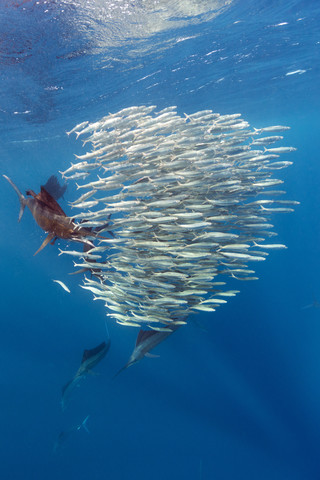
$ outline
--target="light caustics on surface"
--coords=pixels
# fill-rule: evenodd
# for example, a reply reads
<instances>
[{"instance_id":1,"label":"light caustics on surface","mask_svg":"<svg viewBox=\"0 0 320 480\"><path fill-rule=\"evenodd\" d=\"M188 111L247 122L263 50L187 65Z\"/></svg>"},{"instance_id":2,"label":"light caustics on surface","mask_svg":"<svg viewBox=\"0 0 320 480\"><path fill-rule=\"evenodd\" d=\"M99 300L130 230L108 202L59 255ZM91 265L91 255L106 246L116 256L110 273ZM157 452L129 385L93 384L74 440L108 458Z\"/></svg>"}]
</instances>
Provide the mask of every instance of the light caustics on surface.
<instances>
[{"instance_id":1,"label":"light caustics on surface","mask_svg":"<svg viewBox=\"0 0 320 480\"><path fill-rule=\"evenodd\" d=\"M83 38L85 40L84 45L89 41L85 48L91 51L96 47L98 50L110 47L124 46L124 42L132 40L145 39L155 34L165 31L207 22L219 15L232 4L233 0L184 0L137 0L133 1L119 0L55 0L44 0L40 2L35 0L22 0L12 1L8 0L3 6L2 14L5 19L7 15L13 16L22 30L22 39L18 39L20 47L24 44L21 40L29 40L27 53L38 47L34 44L35 36L39 34L39 25L36 31L30 29L35 19L39 21L38 16L43 22L40 32L46 37L52 28L59 29L63 37L58 40L61 47L61 41L65 37L71 40ZM7 48L17 52L16 48L8 43ZM14 28L9 25L5 25L6 28ZM6 44L6 34L3 40Z\"/></svg>"},{"instance_id":2,"label":"light caustics on surface","mask_svg":"<svg viewBox=\"0 0 320 480\"><path fill-rule=\"evenodd\" d=\"M72 6L75 10L75 19L86 38L92 32L92 39L96 47L102 48L122 45L124 40L133 39L144 39L160 32L204 22L212 19L223 12L234 0L199 0L195 2L191 0L148 0L132 1L114 0L110 1L102 0L87 1L83 0L64 0L61 4L61 8Z\"/></svg>"},{"instance_id":3,"label":"light caustics on surface","mask_svg":"<svg viewBox=\"0 0 320 480\"><path fill-rule=\"evenodd\" d=\"M145 67L146 55L157 56L179 42L201 35L192 30L192 26L206 23L220 15L232 4L231 0L148 0L127 1L123 0L7 0L0 3L1 41L0 72L3 84L0 93L0 121L3 117L6 124L11 119L11 128L20 132L12 137L12 141L36 142L48 136L47 129L34 139L34 131L30 130L24 139L21 135L21 127L25 122L36 123L41 126L62 116L68 123L68 118L75 118L77 110L91 110L95 103L101 104L102 99L113 97L121 84L127 89L135 80L135 73L128 78L124 72L138 72ZM95 86L83 94L83 87L88 82ZM120 84L117 79L121 75Z\"/></svg>"},{"instance_id":4,"label":"light caustics on surface","mask_svg":"<svg viewBox=\"0 0 320 480\"><path fill-rule=\"evenodd\" d=\"M62 173L64 178L76 181L81 196L71 204L82 212L73 216L104 236L96 247L83 254L82 264L77 255L75 265L94 274L96 279L86 277L83 287L105 302L110 316L123 325L150 327L157 330L173 328L186 323L190 314L199 311L212 312L238 291L226 288L226 280L235 279L246 281L255 279L252 262L265 260L269 250L286 247L269 239L277 234L271 231L270 217L272 213L293 211L291 207L298 202L280 199L283 190L277 190L283 181L273 178L273 173L288 166L291 162L279 158L279 154L296 150L291 147L275 147L274 143L284 138L278 133L288 128L281 125L252 130L239 114L220 115L207 110L184 116L178 115L174 106L157 112L155 106L133 106L109 115L94 123L84 122L70 131L85 140L84 145L91 144L93 150L76 157L80 160Z\"/></svg>"}]
</instances>

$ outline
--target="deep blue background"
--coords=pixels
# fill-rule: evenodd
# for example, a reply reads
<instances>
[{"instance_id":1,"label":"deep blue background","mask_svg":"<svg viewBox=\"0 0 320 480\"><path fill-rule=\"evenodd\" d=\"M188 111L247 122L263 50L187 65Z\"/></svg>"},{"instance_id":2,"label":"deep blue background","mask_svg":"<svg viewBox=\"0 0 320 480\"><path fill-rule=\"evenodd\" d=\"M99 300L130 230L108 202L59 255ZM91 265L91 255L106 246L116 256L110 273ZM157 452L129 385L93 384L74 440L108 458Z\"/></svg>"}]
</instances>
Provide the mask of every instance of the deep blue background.
<instances>
[{"instance_id":1,"label":"deep blue background","mask_svg":"<svg viewBox=\"0 0 320 480\"><path fill-rule=\"evenodd\" d=\"M101 374L86 379L72 398L65 412L60 411L61 386L77 371L84 348L93 348L105 338L105 308L79 287L80 278L67 276L73 269L71 258L57 255L57 244L32 257L45 236L27 211L18 225L18 198L4 179L0 189L1 314L0 329L0 474L3 479L150 479L273 479L308 480L320 478L320 327L319 308L312 302L320 302L319 219L319 166L320 4L314 0L238 0L214 20L187 18L187 25L157 33L143 39L125 38L116 30L108 45L98 43L109 23L96 19L94 7L86 17L80 2L0 2L0 82L0 172L10 176L23 192L27 187L37 191L50 175L66 169L82 145L64 133L83 120L95 121L102 116L130 105L155 104L162 108L175 104L181 114L209 108L222 114L238 112L256 128L275 124L291 125L282 144L295 146L297 151L284 157L295 164L281 172L288 198L301 201L294 214L274 217L278 243L285 243L289 249L271 252L266 262L254 266L260 281L234 284L242 292L213 314L198 314L198 324L182 328L156 349L161 358L143 360L112 381L113 374L127 361L135 341L136 330L109 323L112 345L109 355L95 370ZM90 436L83 429L72 434L54 455L53 446L60 432L79 424L89 414ZM71 212L67 202L76 199L75 185L70 184L61 208ZM60 279L70 287L70 296L51 280ZM119 22L119 32L126 31L125 17Z\"/></svg>"}]
</instances>

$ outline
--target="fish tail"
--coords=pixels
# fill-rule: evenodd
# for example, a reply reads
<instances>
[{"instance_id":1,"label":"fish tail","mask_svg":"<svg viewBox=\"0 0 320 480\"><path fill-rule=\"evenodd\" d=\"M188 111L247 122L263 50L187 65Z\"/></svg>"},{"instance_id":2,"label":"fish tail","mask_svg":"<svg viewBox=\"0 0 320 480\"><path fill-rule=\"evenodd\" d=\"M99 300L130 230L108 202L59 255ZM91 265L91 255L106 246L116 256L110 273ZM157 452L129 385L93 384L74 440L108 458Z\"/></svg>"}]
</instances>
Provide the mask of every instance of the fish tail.
<instances>
[{"instance_id":1,"label":"fish tail","mask_svg":"<svg viewBox=\"0 0 320 480\"><path fill-rule=\"evenodd\" d=\"M89 435L90 432L86 424L88 419L90 415L88 415L81 424L80 427L83 427Z\"/></svg>"},{"instance_id":2,"label":"fish tail","mask_svg":"<svg viewBox=\"0 0 320 480\"><path fill-rule=\"evenodd\" d=\"M20 209L19 214L18 221L19 223L21 219L27 202L26 198L24 197L17 187L12 181L10 178L5 175L2 176L9 182L16 192L19 198L20 204Z\"/></svg>"}]
</instances>

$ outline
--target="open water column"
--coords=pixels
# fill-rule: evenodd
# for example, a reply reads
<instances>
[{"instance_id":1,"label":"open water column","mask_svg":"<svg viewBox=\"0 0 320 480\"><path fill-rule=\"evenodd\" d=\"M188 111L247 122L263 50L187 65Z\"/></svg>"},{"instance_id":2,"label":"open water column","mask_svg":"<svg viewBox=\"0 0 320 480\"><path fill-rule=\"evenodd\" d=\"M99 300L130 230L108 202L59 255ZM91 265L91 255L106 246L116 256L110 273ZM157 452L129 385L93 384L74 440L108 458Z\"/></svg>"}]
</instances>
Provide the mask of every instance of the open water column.
<instances>
[{"instance_id":1,"label":"open water column","mask_svg":"<svg viewBox=\"0 0 320 480\"><path fill-rule=\"evenodd\" d=\"M319 180L318 150L320 7L313 0L135 0L6 0L0 3L0 46L1 198L2 252L0 349L2 364L0 409L2 436L1 479L128 479L315 480L319 478L319 329L318 230Z\"/></svg>"}]
</instances>

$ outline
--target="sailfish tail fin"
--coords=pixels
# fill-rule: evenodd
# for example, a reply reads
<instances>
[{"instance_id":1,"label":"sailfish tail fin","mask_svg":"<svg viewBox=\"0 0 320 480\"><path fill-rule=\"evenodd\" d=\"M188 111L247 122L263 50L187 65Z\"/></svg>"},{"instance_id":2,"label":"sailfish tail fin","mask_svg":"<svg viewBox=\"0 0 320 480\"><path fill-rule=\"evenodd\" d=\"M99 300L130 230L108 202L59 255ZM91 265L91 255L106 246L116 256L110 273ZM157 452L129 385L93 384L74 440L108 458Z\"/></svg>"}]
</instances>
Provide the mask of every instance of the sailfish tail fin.
<instances>
[{"instance_id":1,"label":"sailfish tail fin","mask_svg":"<svg viewBox=\"0 0 320 480\"><path fill-rule=\"evenodd\" d=\"M80 431L81 427L88 433L90 433L90 432L86 424L88 419L89 419L90 415L87 415L87 416L80 425L76 427L78 431L79 429Z\"/></svg>"},{"instance_id":2,"label":"sailfish tail fin","mask_svg":"<svg viewBox=\"0 0 320 480\"><path fill-rule=\"evenodd\" d=\"M20 209L19 214L18 221L19 223L21 219L26 205L26 200L17 187L12 181L10 178L5 175L2 176L9 182L16 192L19 198L20 204Z\"/></svg>"}]
</instances>

